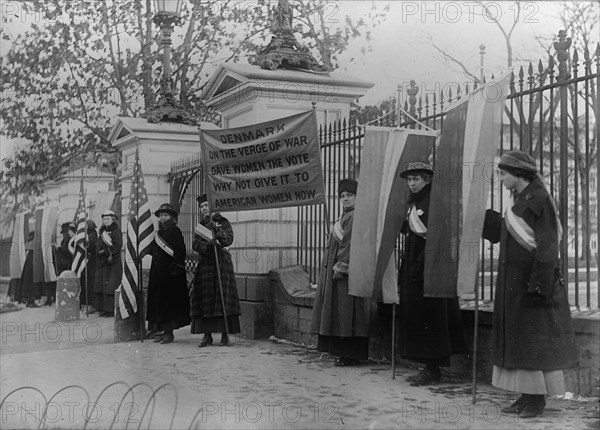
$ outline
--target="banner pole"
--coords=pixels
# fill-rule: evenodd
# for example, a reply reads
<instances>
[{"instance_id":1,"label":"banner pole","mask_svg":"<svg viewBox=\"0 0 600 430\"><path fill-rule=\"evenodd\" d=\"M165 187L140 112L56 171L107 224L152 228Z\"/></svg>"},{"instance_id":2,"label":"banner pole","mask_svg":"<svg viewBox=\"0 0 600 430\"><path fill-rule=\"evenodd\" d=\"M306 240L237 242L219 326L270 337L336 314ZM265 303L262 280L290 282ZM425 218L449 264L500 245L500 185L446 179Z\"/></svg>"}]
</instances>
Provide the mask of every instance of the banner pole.
<instances>
[{"instance_id":1,"label":"banner pole","mask_svg":"<svg viewBox=\"0 0 600 430\"><path fill-rule=\"evenodd\" d=\"M396 303L393 303L392 306L392 349L391 353L392 367L392 379L395 379L395 331L396 323L395 325L396 315Z\"/></svg>"},{"instance_id":2,"label":"banner pole","mask_svg":"<svg viewBox=\"0 0 600 430\"><path fill-rule=\"evenodd\" d=\"M140 342L143 343L145 333L144 320L144 295L142 281L142 268L141 259L139 253L139 193L135 196L136 202L136 213L134 218L136 221L135 231L136 243L136 259L135 263L137 271L137 277L139 306L140 330ZM136 137L136 154L134 170L135 174L133 179L136 185L136 190L139 183L139 141Z\"/></svg>"},{"instance_id":3,"label":"banner pole","mask_svg":"<svg viewBox=\"0 0 600 430\"><path fill-rule=\"evenodd\" d=\"M479 316L478 312L479 308L479 294L478 290L477 285L475 285L474 292L475 297L474 316L474 327L473 350L472 380L472 404L476 404L477 382L477 355L478 333L478 322Z\"/></svg>"},{"instance_id":4,"label":"banner pole","mask_svg":"<svg viewBox=\"0 0 600 430\"><path fill-rule=\"evenodd\" d=\"M89 263L88 258L88 254L89 238L87 230L87 224L88 216L87 211L85 205L86 190L83 190L83 205L84 205L83 209L86 210L86 218L84 234L85 267L85 286L86 308L86 317L89 318L89 302L88 285L89 281L88 276L89 272L88 271L88 265ZM82 171L82 184L83 182L83 169Z\"/></svg>"},{"instance_id":5,"label":"banner pole","mask_svg":"<svg viewBox=\"0 0 600 430\"><path fill-rule=\"evenodd\" d=\"M223 290L220 270L220 266L218 256L217 245L213 245L215 260L216 269L218 280L219 289L222 307L226 336L229 341L229 331L225 306Z\"/></svg>"}]
</instances>

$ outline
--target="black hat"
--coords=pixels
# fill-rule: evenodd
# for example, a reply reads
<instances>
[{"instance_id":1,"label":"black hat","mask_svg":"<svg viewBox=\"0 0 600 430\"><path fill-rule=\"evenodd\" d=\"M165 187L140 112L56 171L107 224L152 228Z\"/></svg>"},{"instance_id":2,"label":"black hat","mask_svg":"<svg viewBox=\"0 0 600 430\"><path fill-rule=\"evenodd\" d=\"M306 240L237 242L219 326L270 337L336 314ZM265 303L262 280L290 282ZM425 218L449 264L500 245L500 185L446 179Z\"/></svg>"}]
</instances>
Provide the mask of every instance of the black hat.
<instances>
[{"instance_id":1,"label":"black hat","mask_svg":"<svg viewBox=\"0 0 600 430\"><path fill-rule=\"evenodd\" d=\"M61 233L63 233L63 234L68 232L68 230L71 230L76 232L76 227L75 223L71 222L66 222L61 225Z\"/></svg>"},{"instance_id":2,"label":"black hat","mask_svg":"<svg viewBox=\"0 0 600 430\"><path fill-rule=\"evenodd\" d=\"M504 154L503 154L498 165L498 168L509 171L515 169L518 171L532 173L538 173L536 162L534 158L526 152L520 151L510 151Z\"/></svg>"},{"instance_id":3,"label":"black hat","mask_svg":"<svg viewBox=\"0 0 600 430\"><path fill-rule=\"evenodd\" d=\"M114 217L112 218L115 220L117 220L117 215L111 210L107 209L103 211L101 215L101 218L103 218L106 216Z\"/></svg>"},{"instance_id":4,"label":"black hat","mask_svg":"<svg viewBox=\"0 0 600 430\"><path fill-rule=\"evenodd\" d=\"M155 216L159 217L161 213L166 213L172 216L173 217L178 217L178 213L171 204L167 203L161 205L157 211L155 212Z\"/></svg>"},{"instance_id":5,"label":"black hat","mask_svg":"<svg viewBox=\"0 0 600 430\"><path fill-rule=\"evenodd\" d=\"M199 205L204 202L208 202L207 195L206 193L197 197L196 199Z\"/></svg>"},{"instance_id":6,"label":"black hat","mask_svg":"<svg viewBox=\"0 0 600 430\"><path fill-rule=\"evenodd\" d=\"M356 180L345 178L347 179L344 179L340 180L338 187L338 196L340 196L342 192L349 192L353 194L356 194L357 190L357 186L358 184Z\"/></svg>"},{"instance_id":7,"label":"black hat","mask_svg":"<svg viewBox=\"0 0 600 430\"><path fill-rule=\"evenodd\" d=\"M414 174L425 173L433 175L434 171L431 165L427 162L423 162L417 161L419 162L412 162L408 164L407 169L403 171L400 175L401 178L406 179L409 174Z\"/></svg>"}]
</instances>

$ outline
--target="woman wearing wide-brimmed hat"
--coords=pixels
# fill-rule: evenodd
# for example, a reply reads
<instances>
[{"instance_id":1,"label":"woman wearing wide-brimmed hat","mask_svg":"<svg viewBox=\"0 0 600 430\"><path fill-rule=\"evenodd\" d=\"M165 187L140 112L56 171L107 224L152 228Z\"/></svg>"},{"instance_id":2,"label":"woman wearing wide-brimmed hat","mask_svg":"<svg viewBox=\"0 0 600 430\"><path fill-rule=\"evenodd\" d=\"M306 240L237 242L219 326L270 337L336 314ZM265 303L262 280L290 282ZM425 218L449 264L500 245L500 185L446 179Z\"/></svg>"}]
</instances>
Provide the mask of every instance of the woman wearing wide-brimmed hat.
<instances>
[{"instance_id":1,"label":"woman wearing wide-brimmed hat","mask_svg":"<svg viewBox=\"0 0 600 430\"><path fill-rule=\"evenodd\" d=\"M411 386L422 386L437 383L441 378L441 366L450 366L450 355L466 352L467 348L463 335L458 298L438 298L424 297L424 273L425 251L431 191L431 183L434 172L431 165L424 161L410 162L400 176L406 180L409 191L408 205L409 209L400 231L405 237L398 280L399 288L399 338L398 348L402 357L426 365L418 374L407 378Z\"/></svg>"},{"instance_id":2,"label":"woman wearing wide-brimmed hat","mask_svg":"<svg viewBox=\"0 0 600 430\"><path fill-rule=\"evenodd\" d=\"M348 295L348 282L350 247L352 236L352 227L357 187L357 181L350 179L342 179L338 185L338 195L343 207L343 214L334 224L330 236L328 246L322 264L311 321L311 332L317 334L317 350L337 356L335 366L345 366L358 364L360 360L368 359L370 304L368 299Z\"/></svg>"},{"instance_id":3,"label":"woman wearing wide-brimmed hat","mask_svg":"<svg viewBox=\"0 0 600 430\"><path fill-rule=\"evenodd\" d=\"M483 237L495 243L501 242L494 303L492 349L493 376L492 385L522 394L513 404L503 409L504 413L516 413L521 418L532 418L542 415L545 407L545 396L565 393L563 369L575 367L578 361L578 357L566 288L560 272L559 248L561 229L554 201L537 169L536 161L527 153L520 151L511 151L502 155L499 165L499 177L505 188L512 192L503 217L497 212L488 209L484 226Z\"/></svg>"},{"instance_id":4,"label":"woman wearing wide-brimmed hat","mask_svg":"<svg viewBox=\"0 0 600 430\"><path fill-rule=\"evenodd\" d=\"M155 337L154 342L165 344L173 342L175 336L172 331L190 324L189 299L185 268L186 247L182 233L177 224L178 213L173 206L167 203L160 206L155 214L159 219L159 229L156 234L151 253L152 261L149 275L147 309L146 319L148 323L148 336Z\"/></svg>"},{"instance_id":5,"label":"woman wearing wide-brimmed hat","mask_svg":"<svg viewBox=\"0 0 600 430\"><path fill-rule=\"evenodd\" d=\"M122 262L121 258L122 238L122 233L117 222L117 216L112 210L106 210L101 215L102 221L102 225L99 230L96 279L95 284L95 307L101 316L106 317L110 317L114 316L114 293L121 283L122 275Z\"/></svg>"},{"instance_id":6,"label":"woman wearing wide-brimmed hat","mask_svg":"<svg viewBox=\"0 0 600 430\"><path fill-rule=\"evenodd\" d=\"M241 313L232 260L227 247L233 243L233 232L230 222L218 212L211 217L206 193L196 198L200 208L201 223L205 228L213 232L215 238L209 241L197 234L194 235L193 248L198 254L198 266L194 277L193 286L190 297L191 301L191 334L204 334L199 347L207 347L213 344L212 333L221 333L220 346L228 346L231 342L227 335L219 282L220 275L228 332L234 334L241 332L239 317ZM215 258L215 249L218 257L218 267Z\"/></svg>"}]
</instances>

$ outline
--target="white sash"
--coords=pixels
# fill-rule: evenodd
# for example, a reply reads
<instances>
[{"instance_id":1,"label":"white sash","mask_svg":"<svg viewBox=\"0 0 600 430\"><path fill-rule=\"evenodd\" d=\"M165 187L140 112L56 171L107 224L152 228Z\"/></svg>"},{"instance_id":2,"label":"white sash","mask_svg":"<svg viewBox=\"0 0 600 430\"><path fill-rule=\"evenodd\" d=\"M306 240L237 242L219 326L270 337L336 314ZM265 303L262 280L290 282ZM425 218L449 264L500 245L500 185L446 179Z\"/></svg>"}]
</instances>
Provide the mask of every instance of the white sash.
<instances>
[{"instance_id":1,"label":"white sash","mask_svg":"<svg viewBox=\"0 0 600 430\"><path fill-rule=\"evenodd\" d=\"M73 236L69 241L68 245L68 249L71 254L74 255L75 253L75 237L77 236Z\"/></svg>"},{"instance_id":2,"label":"white sash","mask_svg":"<svg viewBox=\"0 0 600 430\"><path fill-rule=\"evenodd\" d=\"M157 233L155 236L155 241L158 246L170 256L173 257L174 255L174 251Z\"/></svg>"},{"instance_id":3,"label":"white sash","mask_svg":"<svg viewBox=\"0 0 600 430\"><path fill-rule=\"evenodd\" d=\"M427 228L421 220L418 215L416 206L413 205L409 211L408 219L410 230L417 235L425 239L427 235Z\"/></svg>"},{"instance_id":4,"label":"white sash","mask_svg":"<svg viewBox=\"0 0 600 430\"><path fill-rule=\"evenodd\" d=\"M508 231L515 240L524 248L530 252L533 252L537 246L533 229L520 217L515 214L512 210L514 203L513 195L511 193L505 213L505 222Z\"/></svg>"},{"instance_id":5,"label":"white sash","mask_svg":"<svg viewBox=\"0 0 600 430\"><path fill-rule=\"evenodd\" d=\"M342 229L341 222L341 217L334 223L333 230L333 234L336 239L341 242L343 238L344 234L343 227Z\"/></svg>"},{"instance_id":6,"label":"white sash","mask_svg":"<svg viewBox=\"0 0 600 430\"><path fill-rule=\"evenodd\" d=\"M110 248L113 244L112 240L111 238L107 231L103 231L102 235L101 236L102 240L106 243L104 244L108 245Z\"/></svg>"}]
</instances>

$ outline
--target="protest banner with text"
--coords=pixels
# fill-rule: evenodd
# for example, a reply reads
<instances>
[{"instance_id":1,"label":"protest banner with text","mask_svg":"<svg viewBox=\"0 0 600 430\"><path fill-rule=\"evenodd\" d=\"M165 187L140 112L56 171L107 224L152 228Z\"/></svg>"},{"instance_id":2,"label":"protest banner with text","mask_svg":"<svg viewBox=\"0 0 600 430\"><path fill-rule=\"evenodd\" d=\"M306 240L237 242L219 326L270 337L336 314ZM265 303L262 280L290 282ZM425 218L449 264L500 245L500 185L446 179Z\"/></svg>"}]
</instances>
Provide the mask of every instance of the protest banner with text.
<instances>
[{"instance_id":1,"label":"protest banner with text","mask_svg":"<svg viewBox=\"0 0 600 430\"><path fill-rule=\"evenodd\" d=\"M207 183L208 196L211 210L222 212L297 206L324 203L324 187L315 110L288 117L253 125L231 129L201 130L201 148Z\"/></svg>"}]
</instances>

